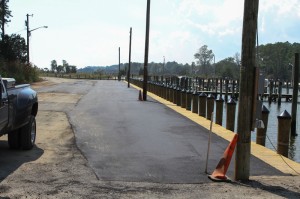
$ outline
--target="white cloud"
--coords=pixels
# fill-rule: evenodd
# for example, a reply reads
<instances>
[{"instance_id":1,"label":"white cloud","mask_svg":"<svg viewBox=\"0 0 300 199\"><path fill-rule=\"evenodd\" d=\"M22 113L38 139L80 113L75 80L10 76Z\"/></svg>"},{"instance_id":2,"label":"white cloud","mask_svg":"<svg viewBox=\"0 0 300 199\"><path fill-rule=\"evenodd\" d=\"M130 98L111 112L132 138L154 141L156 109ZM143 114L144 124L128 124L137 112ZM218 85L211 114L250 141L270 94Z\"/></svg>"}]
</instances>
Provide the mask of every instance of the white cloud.
<instances>
[{"instance_id":1,"label":"white cloud","mask_svg":"<svg viewBox=\"0 0 300 199\"><path fill-rule=\"evenodd\" d=\"M222 37L238 33L241 30L237 27L241 26L243 9L243 5L242 1L238 0L230 0L220 1L217 5L215 1L211 3L207 1L187 0L185 1L181 1L178 12L181 13L183 20L182 24L186 24L199 30L204 33L211 35Z\"/></svg>"},{"instance_id":2,"label":"white cloud","mask_svg":"<svg viewBox=\"0 0 300 199\"><path fill-rule=\"evenodd\" d=\"M280 20L288 18L300 18L300 5L298 0L287 0L289 1L275 0L269 1L263 0L265 1L260 1L260 6L259 10L261 15L263 16L263 15L271 13L274 14L274 20Z\"/></svg>"}]
</instances>

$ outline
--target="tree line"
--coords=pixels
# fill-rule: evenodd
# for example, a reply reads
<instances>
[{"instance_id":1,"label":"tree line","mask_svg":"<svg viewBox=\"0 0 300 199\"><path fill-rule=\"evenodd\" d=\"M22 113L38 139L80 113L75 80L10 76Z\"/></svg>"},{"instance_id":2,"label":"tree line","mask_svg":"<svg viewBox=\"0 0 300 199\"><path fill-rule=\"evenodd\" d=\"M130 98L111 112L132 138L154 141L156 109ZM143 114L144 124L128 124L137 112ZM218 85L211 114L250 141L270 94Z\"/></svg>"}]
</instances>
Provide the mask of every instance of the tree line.
<instances>
[{"instance_id":1,"label":"tree line","mask_svg":"<svg viewBox=\"0 0 300 199\"><path fill-rule=\"evenodd\" d=\"M38 68L30 63L27 63L27 46L24 38L17 34L13 34L9 35L5 33L5 27L7 23L11 22L10 18L13 17L11 11L8 6L9 0L0 0L0 25L1 29L0 48L0 73L2 77L12 77L16 79L17 83L32 82L38 80Z\"/></svg>"},{"instance_id":2,"label":"tree line","mask_svg":"<svg viewBox=\"0 0 300 199\"><path fill-rule=\"evenodd\" d=\"M151 76L159 76L163 75L168 76L173 75L209 78L220 78L239 79L240 75L241 58L239 53L235 53L232 57L228 57L215 63L215 55L213 50L209 49L207 45L202 45L194 55L195 61L190 64L180 64L175 61L163 63L158 63L152 62L148 64L148 74ZM292 69L294 60L294 55L296 52L300 52L300 43L276 42L278 43L261 45L257 47L257 65L264 74L266 78L272 79L291 80ZM78 72L118 74L118 65L111 65L113 66L99 67L87 67L83 69L79 69ZM131 74L136 75L143 75L144 63L132 62L131 65ZM121 63L121 74L126 75L129 63Z\"/></svg>"},{"instance_id":3,"label":"tree line","mask_svg":"<svg viewBox=\"0 0 300 199\"><path fill-rule=\"evenodd\" d=\"M56 60L52 60L51 63L51 71L48 70L48 68L46 68L42 71L45 72L60 73L64 73L68 74L73 73L77 73L77 67L73 65L69 65L67 61L66 60L62 60L62 65L58 65Z\"/></svg>"}]
</instances>

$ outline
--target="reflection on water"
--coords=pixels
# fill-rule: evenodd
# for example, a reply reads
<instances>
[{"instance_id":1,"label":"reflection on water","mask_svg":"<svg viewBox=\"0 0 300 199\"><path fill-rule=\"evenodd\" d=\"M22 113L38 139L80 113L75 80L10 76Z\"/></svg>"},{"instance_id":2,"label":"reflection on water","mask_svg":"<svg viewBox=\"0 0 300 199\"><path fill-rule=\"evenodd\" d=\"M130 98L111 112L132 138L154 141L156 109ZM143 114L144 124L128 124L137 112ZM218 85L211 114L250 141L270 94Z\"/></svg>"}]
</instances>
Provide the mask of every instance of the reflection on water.
<instances>
[{"instance_id":1,"label":"reflection on water","mask_svg":"<svg viewBox=\"0 0 300 199\"><path fill-rule=\"evenodd\" d=\"M285 99L283 99L280 107L275 101L270 104L264 100L263 104L270 110L269 116L267 134L268 138L266 138L266 147L272 150L275 150L274 147L277 148L278 121L277 116L285 110L291 114L291 110L292 104L291 102L285 102ZM289 158L295 161L300 163L300 113L299 108L300 104L298 101L297 116L296 129L298 136L294 137L290 137ZM224 104L223 117L223 126L226 127L226 107ZM256 132L253 132L251 136L251 140L255 142L256 142ZM237 119L238 105L237 103L236 112L236 120L235 131L236 133L237 125ZM283 88L283 93L285 93L284 89ZM291 89L290 88L290 93L292 93Z\"/></svg>"}]
</instances>

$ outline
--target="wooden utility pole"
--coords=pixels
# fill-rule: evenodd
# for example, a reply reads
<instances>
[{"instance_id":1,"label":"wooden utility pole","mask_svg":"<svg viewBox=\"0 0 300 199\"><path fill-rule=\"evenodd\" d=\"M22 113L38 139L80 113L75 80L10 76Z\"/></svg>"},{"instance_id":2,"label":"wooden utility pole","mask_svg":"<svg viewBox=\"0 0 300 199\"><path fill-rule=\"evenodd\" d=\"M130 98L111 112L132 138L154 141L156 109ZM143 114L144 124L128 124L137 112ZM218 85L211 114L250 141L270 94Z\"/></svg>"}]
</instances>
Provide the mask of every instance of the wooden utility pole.
<instances>
[{"instance_id":1,"label":"wooden utility pole","mask_svg":"<svg viewBox=\"0 0 300 199\"><path fill-rule=\"evenodd\" d=\"M253 104L256 96L254 96L255 76L256 55L255 46L256 42L257 20L258 14L259 0L244 0L244 17L243 22L242 45L242 53L241 59L242 63L240 69L240 81L239 98L238 121L237 132L239 135L236 151L235 168L235 180L249 180L250 170L250 160L251 138L251 133L253 122Z\"/></svg>"},{"instance_id":2,"label":"wooden utility pole","mask_svg":"<svg viewBox=\"0 0 300 199\"><path fill-rule=\"evenodd\" d=\"M291 135L293 136L297 136L296 128L297 112L298 95L299 71L299 53L295 53L295 61L293 69L293 88L292 105L292 113L291 130Z\"/></svg>"},{"instance_id":3,"label":"wooden utility pole","mask_svg":"<svg viewBox=\"0 0 300 199\"><path fill-rule=\"evenodd\" d=\"M145 47L144 65L144 74L143 91L143 100L146 101L147 99L147 91L148 73L148 63L149 45L149 39L150 21L150 0L147 0L147 5L146 22L146 30Z\"/></svg>"},{"instance_id":4,"label":"wooden utility pole","mask_svg":"<svg viewBox=\"0 0 300 199\"><path fill-rule=\"evenodd\" d=\"M29 46L29 40L30 36L29 23L29 16L33 16L28 14L26 16L26 21L25 22L27 30L27 62L29 65L30 62L30 60L29 49L30 51Z\"/></svg>"},{"instance_id":5,"label":"wooden utility pole","mask_svg":"<svg viewBox=\"0 0 300 199\"><path fill-rule=\"evenodd\" d=\"M5 32L5 11L6 13L5 8L5 0L2 0L1 3L2 14L1 12L2 15L1 17L2 19L1 24L2 22L1 26L2 30L2 40L4 38Z\"/></svg>"},{"instance_id":6,"label":"wooden utility pole","mask_svg":"<svg viewBox=\"0 0 300 199\"><path fill-rule=\"evenodd\" d=\"M119 62L118 75L118 81L122 80L121 79L120 70L120 46L119 48Z\"/></svg>"},{"instance_id":7,"label":"wooden utility pole","mask_svg":"<svg viewBox=\"0 0 300 199\"><path fill-rule=\"evenodd\" d=\"M128 89L130 86L130 77L131 63L131 48L132 34L132 28L130 28L130 32L129 47L129 61L128 72L127 77L128 85Z\"/></svg>"}]
</instances>

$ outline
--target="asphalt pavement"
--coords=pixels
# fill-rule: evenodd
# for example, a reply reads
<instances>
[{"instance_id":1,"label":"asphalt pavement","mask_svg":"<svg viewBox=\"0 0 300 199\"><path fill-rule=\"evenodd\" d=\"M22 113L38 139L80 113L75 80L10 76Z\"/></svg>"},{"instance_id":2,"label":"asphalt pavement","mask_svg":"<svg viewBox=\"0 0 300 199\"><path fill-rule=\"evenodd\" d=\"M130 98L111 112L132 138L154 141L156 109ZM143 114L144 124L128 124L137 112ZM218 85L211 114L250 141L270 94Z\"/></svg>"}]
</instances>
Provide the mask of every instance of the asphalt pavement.
<instances>
[{"instance_id":1,"label":"asphalt pavement","mask_svg":"<svg viewBox=\"0 0 300 199\"><path fill-rule=\"evenodd\" d=\"M75 133L77 145L87 159L99 179L109 181L147 182L168 183L201 183L210 181L205 172L206 160L208 141L208 130L176 112L148 96L148 101L138 101L138 91L134 88L127 88L127 84L121 81L101 81L93 81L92 86L86 87L85 93L79 102L68 114ZM212 173L230 142L212 133L209 161L208 162L208 173ZM266 175L287 175L251 155L251 163L250 167L252 176ZM227 172L228 177L233 177L234 173L234 156ZM66 89L80 89L81 84L66 85Z\"/></svg>"}]
</instances>

